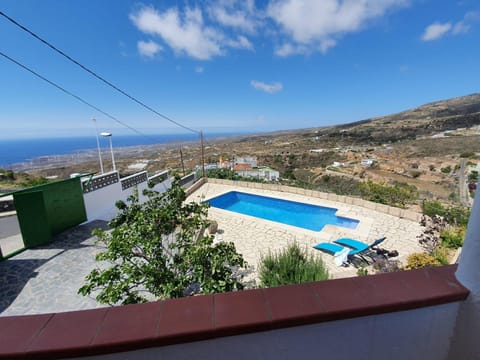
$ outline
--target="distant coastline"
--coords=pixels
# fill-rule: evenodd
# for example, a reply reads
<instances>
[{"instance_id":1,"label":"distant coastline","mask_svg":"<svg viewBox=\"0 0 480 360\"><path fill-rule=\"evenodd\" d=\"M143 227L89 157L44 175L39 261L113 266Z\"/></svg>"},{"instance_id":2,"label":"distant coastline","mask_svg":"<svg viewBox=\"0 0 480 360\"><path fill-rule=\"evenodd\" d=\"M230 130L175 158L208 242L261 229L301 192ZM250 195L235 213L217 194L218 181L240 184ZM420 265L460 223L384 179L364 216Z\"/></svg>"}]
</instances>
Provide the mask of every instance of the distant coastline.
<instances>
[{"instance_id":1,"label":"distant coastline","mask_svg":"<svg viewBox=\"0 0 480 360\"><path fill-rule=\"evenodd\" d=\"M13 168L18 164L34 162L40 162L57 156L88 157L96 154L97 149L97 145L95 136L78 136L80 137L62 138L17 139L0 140L0 168ZM199 140L199 136L195 134L161 134L159 135L149 135L148 138L137 135L119 135L113 137L113 147L119 149L119 148L163 145L187 142L191 142ZM249 133L213 133L211 134L205 134L205 139L227 138L245 135L249 135ZM108 140L100 137L100 147L104 151L109 149L109 145Z\"/></svg>"}]
</instances>

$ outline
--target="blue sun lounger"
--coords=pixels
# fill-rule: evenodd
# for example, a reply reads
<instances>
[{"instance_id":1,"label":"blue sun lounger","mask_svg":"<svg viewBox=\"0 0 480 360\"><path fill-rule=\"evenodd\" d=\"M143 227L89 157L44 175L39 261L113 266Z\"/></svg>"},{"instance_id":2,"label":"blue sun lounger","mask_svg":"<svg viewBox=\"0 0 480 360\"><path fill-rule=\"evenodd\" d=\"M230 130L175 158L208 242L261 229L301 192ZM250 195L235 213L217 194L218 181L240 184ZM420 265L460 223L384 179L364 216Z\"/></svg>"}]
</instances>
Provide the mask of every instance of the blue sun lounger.
<instances>
[{"instance_id":1,"label":"blue sun lounger","mask_svg":"<svg viewBox=\"0 0 480 360\"><path fill-rule=\"evenodd\" d=\"M344 247L333 243L329 243L323 242L325 243L320 243L312 247L318 250L320 250L333 255L334 254L344 250Z\"/></svg>"},{"instance_id":2,"label":"blue sun lounger","mask_svg":"<svg viewBox=\"0 0 480 360\"><path fill-rule=\"evenodd\" d=\"M312 247L335 256L346 249L350 249L347 255L347 259L342 263L347 263L351 261L354 256L358 256L362 260L369 264L374 260L375 251L375 247L384 241L387 237L383 237L374 241L372 244L368 245L362 242L353 239L347 238L341 238L336 240L332 243L323 242ZM365 256L368 256L371 260L370 262Z\"/></svg>"},{"instance_id":3,"label":"blue sun lounger","mask_svg":"<svg viewBox=\"0 0 480 360\"><path fill-rule=\"evenodd\" d=\"M356 254L356 250L336 244L323 242L312 247L316 249L320 250L334 256L335 258L335 262L337 266L347 265L350 261L350 257Z\"/></svg>"},{"instance_id":4,"label":"blue sun lounger","mask_svg":"<svg viewBox=\"0 0 480 360\"><path fill-rule=\"evenodd\" d=\"M349 238L341 238L334 241L334 243L338 244L342 246L346 246L352 249L358 250L360 251L364 251L370 248L371 249L375 248L377 246L381 243L387 238L385 236L374 241L372 244L368 245L362 242Z\"/></svg>"},{"instance_id":5,"label":"blue sun lounger","mask_svg":"<svg viewBox=\"0 0 480 360\"><path fill-rule=\"evenodd\" d=\"M368 263L370 262L363 256L368 256L374 262L374 257L372 256L376 254L376 247L386 239L386 237L382 237L374 241L372 244L368 245L362 242L353 239L347 238L341 238L334 241L334 243L352 249L353 253L349 253L349 255L357 255L361 258Z\"/></svg>"}]
</instances>

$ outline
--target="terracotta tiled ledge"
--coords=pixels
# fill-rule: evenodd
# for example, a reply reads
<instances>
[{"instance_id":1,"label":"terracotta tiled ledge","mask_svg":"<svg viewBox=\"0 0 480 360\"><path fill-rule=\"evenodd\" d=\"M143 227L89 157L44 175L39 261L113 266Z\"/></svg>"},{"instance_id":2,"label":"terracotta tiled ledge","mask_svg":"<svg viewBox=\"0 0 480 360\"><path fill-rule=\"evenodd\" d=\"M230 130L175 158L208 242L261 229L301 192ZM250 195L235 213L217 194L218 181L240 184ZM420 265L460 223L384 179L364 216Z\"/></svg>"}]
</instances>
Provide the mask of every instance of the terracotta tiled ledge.
<instances>
[{"instance_id":1,"label":"terracotta tiled ledge","mask_svg":"<svg viewBox=\"0 0 480 360\"><path fill-rule=\"evenodd\" d=\"M419 308L464 300L470 293L454 277L456 266L444 267L327 281L265 289L261 289L232 293L200 296L135 305L63 313L9 317L0 317L0 359L26 358L31 359L74 357L108 353L188 342L283 328Z\"/></svg>"}]
</instances>

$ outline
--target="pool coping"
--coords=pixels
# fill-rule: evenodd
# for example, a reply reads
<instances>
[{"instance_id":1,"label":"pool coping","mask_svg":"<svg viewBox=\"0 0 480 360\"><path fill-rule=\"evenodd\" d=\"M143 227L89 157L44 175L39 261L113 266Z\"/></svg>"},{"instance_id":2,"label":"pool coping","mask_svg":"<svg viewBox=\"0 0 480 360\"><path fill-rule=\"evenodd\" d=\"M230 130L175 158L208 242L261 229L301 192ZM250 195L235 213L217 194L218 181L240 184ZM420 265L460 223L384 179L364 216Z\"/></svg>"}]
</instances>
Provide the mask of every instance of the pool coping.
<instances>
[{"instance_id":1,"label":"pool coping","mask_svg":"<svg viewBox=\"0 0 480 360\"><path fill-rule=\"evenodd\" d=\"M195 192L201 186L209 183L213 184L234 186L251 189L264 190L294 194L309 197L335 202L344 203L348 205L353 205L372 210L404 219L412 221L419 222L423 215L420 213L413 210L394 207L362 199L362 198L343 195L337 195L333 193L327 193L319 191L277 184L251 182L245 181L230 180L211 178L204 178L196 183L196 187L189 190L189 195Z\"/></svg>"},{"instance_id":2,"label":"pool coping","mask_svg":"<svg viewBox=\"0 0 480 360\"><path fill-rule=\"evenodd\" d=\"M221 210L228 211L237 214L253 217L259 219L268 221L279 224L290 226L315 233L321 233L326 226L332 226L336 228L345 229L356 230L360 228L361 218L360 220L358 215L356 218L346 214L342 215L342 209L338 209L337 207L321 205L297 200L286 199L279 196L260 194L250 191L239 191L235 189L222 192L214 196L201 200L205 203L209 203L211 207ZM356 222L355 228L332 224L326 224L319 230L314 230L299 226L285 223L285 222L268 219L259 216L247 214L233 210L227 209L210 204L211 200L219 198L230 193L236 193L270 199L298 204L311 206L324 209L335 210L334 216L343 218L347 220L351 220Z\"/></svg>"},{"instance_id":3,"label":"pool coping","mask_svg":"<svg viewBox=\"0 0 480 360\"><path fill-rule=\"evenodd\" d=\"M306 204L322 207L337 209L336 214L334 215L360 221L355 229L330 224L326 224L320 231L316 231L279 222L237 212L216 207L213 207L218 211L222 211L239 216L247 220L252 217L258 220L267 222L271 224L292 232L301 234L303 232L311 236L316 237L320 240L328 240L331 236L332 233L342 232L347 236L365 238L367 238L373 223L373 219L360 215L356 215L353 218L345 209L338 209L337 207L319 204L321 201L325 201L325 199L315 198L311 197L319 203L313 202L315 201L307 202L291 199L280 198L285 193L280 193L276 195L271 194L267 195L258 193L258 189L242 188L242 191L234 190L224 190L213 196L200 200L205 203L211 199L219 197L231 192L238 192L253 195Z\"/></svg>"}]
</instances>

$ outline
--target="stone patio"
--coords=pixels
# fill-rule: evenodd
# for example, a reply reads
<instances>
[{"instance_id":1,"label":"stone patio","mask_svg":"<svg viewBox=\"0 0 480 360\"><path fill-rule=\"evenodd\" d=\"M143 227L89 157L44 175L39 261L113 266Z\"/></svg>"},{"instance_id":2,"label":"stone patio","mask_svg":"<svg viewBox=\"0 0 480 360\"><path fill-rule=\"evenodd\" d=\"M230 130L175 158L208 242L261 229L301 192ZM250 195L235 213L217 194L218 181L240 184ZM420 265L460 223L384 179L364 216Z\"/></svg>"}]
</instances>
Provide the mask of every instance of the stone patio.
<instances>
[{"instance_id":1,"label":"stone patio","mask_svg":"<svg viewBox=\"0 0 480 360\"><path fill-rule=\"evenodd\" d=\"M417 222L404 219L351 204L341 203L284 192L250 189L210 183L206 183L188 198L193 201L200 201L233 190L338 208L338 214L360 220L359 226L354 230L327 225L321 232L315 232L214 208L209 209L209 217L216 220L220 226L216 241L233 241L252 268L249 279L255 279L255 270L262 254L282 249L291 242L296 242L312 253L323 258L333 278L356 276L357 269L352 266L346 267L336 267L332 256L313 250L312 246L319 242L330 241L340 237L348 236L368 243L379 237L388 236L382 247L399 250L399 259L404 260L409 253L421 251L416 238L421 231L421 227ZM55 241L48 245L27 250L8 259L0 262L0 316L60 312L101 307L93 298L85 297L77 294L78 288L83 285L84 278L97 264L94 259L95 255L100 249L95 243L95 238L91 236L91 231L97 227L106 228L106 221L95 221L77 227L56 236Z\"/></svg>"},{"instance_id":2,"label":"stone patio","mask_svg":"<svg viewBox=\"0 0 480 360\"><path fill-rule=\"evenodd\" d=\"M387 240L382 243L382 247L391 250L397 250L399 254L398 260L404 262L410 253L423 251L415 237L423 231L419 223L358 206L284 192L230 186L210 183L206 183L188 198L199 202L233 190L254 194L279 198L322 206L338 208L338 215L360 220L356 230L329 225L325 226L322 231L316 232L211 207L209 211L209 218L217 221L219 226L219 237L223 241L232 241L236 246L238 252L242 253L245 259L255 270L261 256L269 251L276 251L284 248L290 243L295 242L304 247L313 254L322 257L332 277L336 278L356 276L358 270L352 266L346 267L337 267L332 256L321 252L311 247L320 242L329 242L342 237L349 237L369 244L380 237L386 236Z\"/></svg>"},{"instance_id":3,"label":"stone patio","mask_svg":"<svg viewBox=\"0 0 480 360\"><path fill-rule=\"evenodd\" d=\"M101 307L106 306L97 303L95 299L78 295L77 291L83 284L84 277L96 266L95 255L100 249L95 243L95 239L90 232L97 227L106 228L106 221L94 221L87 224L82 225L58 235L53 242L47 245L29 249L6 260L0 262L0 316L61 312Z\"/></svg>"}]
</instances>

